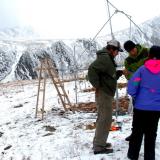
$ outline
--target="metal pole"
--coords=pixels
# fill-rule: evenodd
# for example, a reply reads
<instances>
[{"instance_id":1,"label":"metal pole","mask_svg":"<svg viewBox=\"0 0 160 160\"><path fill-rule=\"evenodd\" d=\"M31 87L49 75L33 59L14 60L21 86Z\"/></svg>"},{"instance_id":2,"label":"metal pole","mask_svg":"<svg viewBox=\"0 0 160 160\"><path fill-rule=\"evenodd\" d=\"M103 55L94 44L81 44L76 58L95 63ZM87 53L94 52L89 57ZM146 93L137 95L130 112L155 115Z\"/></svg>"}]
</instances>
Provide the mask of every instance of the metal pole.
<instances>
[{"instance_id":1,"label":"metal pole","mask_svg":"<svg viewBox=\"0 0 160 160\"><path fill-rule=\"evenodd\" d=\"M118 84L116 87L116 120L118 118L118 114L119 108L118 104L119 100L117 99L119 99L118 90Z\"/></svg>"},{"instance_id":2,"label":"metal pole","mask_svg":"<svg viewBox=\"0 0 160 160\"><path fill-rule=\"evenodd\" d=\"M131 15L130 18L130 28L129 35L129 39L132 39L131 28L132 21L131 20Z\"/></svg>"},{"instance_id":3,"label":"metal pole","mask_svg":"<svg viewBox=\"0 0 160 160\"><path fill-rule=\"evenodd\" d=\"M114 39L114 35L112 29L111 17L110 12L109 5L109 1L107 0L107 5L109 18L110 26L111 33L112 39Z\"/></svg>"},{"instance_id":4,"label":"metal pole","mask_svg":"<svg viewBox=\"0 0 160 160\"><path fill-rule=\"evenodd\" d=\"M78 100L77 99L77 68L76 64L75 51L75 44L74 47L74 68L75 66L74 71L75 85L75 102L77 105Z\"/></svg>"},{"instance_id":5,"label":"metal pole","mask_svg":"<svg viewBox=\"0 0 160 160\"><path fill-rule=\"evenodd\" d=\"M39 99L40 93L41 77L42 79L41 75L42 77L42 72L43 64L42 63L44 62L40 61L41 62L39 74L38 85L38 89L37 98L36 107L35 114L35 118L37 118L38 110Z\"/></svg>"},{"instance_id":6,"label":"metal pole","mask_svg":"<svg viewBox=\"0 0 160 160\"><path fill-rule=\"evenodd\" d=\"M64 67L64 63L61 57L61 72L62 82L64 79L64 69L65 71Z\"/></svg>"}]
</instances>

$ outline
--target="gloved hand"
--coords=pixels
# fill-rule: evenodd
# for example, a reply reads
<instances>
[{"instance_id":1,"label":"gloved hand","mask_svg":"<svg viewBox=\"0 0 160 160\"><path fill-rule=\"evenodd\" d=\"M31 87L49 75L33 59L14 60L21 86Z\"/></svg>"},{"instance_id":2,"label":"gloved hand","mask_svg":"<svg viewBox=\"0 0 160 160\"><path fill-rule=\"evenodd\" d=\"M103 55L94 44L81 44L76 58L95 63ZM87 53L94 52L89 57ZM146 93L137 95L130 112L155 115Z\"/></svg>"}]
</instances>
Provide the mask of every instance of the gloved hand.
<instances>
[{"instance_id":1,"label":"gloved hand","mask_svg":"<svg viewBox=\"0 0 160 160\"><path fill-rule=\"evenodd\" d=\"M121 70L117 70L116 73L116 78L118 81L119 77L121 77L123 75L123 71Z\"/></svg>"}]
</instances>

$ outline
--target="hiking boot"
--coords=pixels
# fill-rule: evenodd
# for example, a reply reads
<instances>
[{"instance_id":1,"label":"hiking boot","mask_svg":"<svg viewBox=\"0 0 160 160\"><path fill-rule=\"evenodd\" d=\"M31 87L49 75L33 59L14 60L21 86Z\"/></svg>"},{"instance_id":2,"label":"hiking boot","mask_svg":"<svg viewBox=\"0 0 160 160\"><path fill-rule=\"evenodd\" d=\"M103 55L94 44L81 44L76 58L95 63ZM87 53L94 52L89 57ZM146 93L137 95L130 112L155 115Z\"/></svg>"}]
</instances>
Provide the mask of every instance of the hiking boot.
<instances>
[{"instance_id":1,"label":"hiking boot","mask_svg":"<svg viewBox=\"0 0 160 160\"><path fill-rule=\"evenodd\" d=\"M129 152L127 155L128 159L133 160L137 160L139 159L134 157L136 156L130 154Z\"/></svg>"},{"instance_id":2,"label":"hiking boot","mask_svg":"<svg viewBox=\"0 0 160 160\"><path fill-rule=\"evenodd\" d=\"M106 143L105 147L107 148L111 148L112 146L112 144L110 143Z\"/></svg>"},{"instance_id":3,"label":"hiking boot","mask_svg":"<svg viewBox=\"0 0 160 160\"><path fill-rule=\"evenodd\" d=\"M102 150L94 150L94 154L106 154L113 153L113 149L111 149L103 147L103 148L100 149Z\"/></svg>"},{"instance_id":4,"label":"hiking boot","mask_svg":"<svg viewBox=\"0 0 160 160\"><path fill-rule=\"evenodd\" d=\"M98 149L103 147L104 148L111 148L112 146L112 144L110 143L106 143L106 145L104 146L93 146L92 150L93 149L94 150L95 148L95 151L98 147Z\"/></svg>"},{"instance_id":5,"label":"hiking boot","mask_svg":"<svg viewBox=\"0 0 160 160\"><path fill-rule=\"evenodd\" d=\"M133 135L129 135L129 136L125 138L125 141L130 141L131 140L131 136Z\"/></svg>"}]
</instances>

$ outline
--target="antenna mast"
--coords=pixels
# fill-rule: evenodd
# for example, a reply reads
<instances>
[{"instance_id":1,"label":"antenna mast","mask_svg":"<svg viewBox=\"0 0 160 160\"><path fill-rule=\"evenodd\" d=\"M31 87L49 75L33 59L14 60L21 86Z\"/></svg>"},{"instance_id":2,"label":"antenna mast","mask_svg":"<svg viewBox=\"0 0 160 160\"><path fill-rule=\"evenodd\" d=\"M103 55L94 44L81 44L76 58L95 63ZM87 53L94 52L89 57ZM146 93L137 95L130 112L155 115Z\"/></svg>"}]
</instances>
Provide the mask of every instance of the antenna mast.
<instances>
[{"instance_id":1,"label":"antenna mast","mask_svg":"<svg viewBox=\"0 0 160 160\"><path fill-rule=\"evenodd\" d=\"M110 26L111 33L112 39L115 39L112 28L111 15L110 14L109 1L107 0L107 5L109 18Z\"/></svg>"}]
</instances>

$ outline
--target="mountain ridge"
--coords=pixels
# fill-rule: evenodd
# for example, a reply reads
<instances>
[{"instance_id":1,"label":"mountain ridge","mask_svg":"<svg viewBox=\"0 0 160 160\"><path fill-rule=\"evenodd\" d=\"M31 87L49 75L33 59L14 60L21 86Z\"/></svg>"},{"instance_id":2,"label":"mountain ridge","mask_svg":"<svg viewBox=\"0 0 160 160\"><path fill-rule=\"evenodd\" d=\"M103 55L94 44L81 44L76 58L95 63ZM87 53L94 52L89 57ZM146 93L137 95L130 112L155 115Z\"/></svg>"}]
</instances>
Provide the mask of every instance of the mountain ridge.
<instances>
[{"instance_id":1,"label":"mountain ridge","mask_svg":"<svg viewBox=\"0 0 160 160\"><path fill-rule=\"evenodd\" d=\"M75 71L80 70L87 69L88 65L94 60L96 56L95 52L99 49L106 45L106 42L111 39L111 35L107 35L95 38L95 40L91 39L72 39L67 40L41 39L37 36L31 36L33 31L29 31L29 37L33 37L26 39L17 31L18 35L19 38L15 38L15 34L9 34L14 36L10 36L10 39L6 39L7 35L3 40L1 36L4 35L0 33L0 81L4 82L9 81L15 80L36 79L38 76L37 70L36 72L35 69L36 66L40 65L40 57L49 56L58 70L60 75L65 74L73 74ZM140 43L149 47L152 45L160 45L160 17L156 17L152 19L145 22L138 26L133 26L131 29L131 34L129 28L124 30L119 31L114 33L115 38L123 44L126 40L131 39L136 43ZM120 53L116 60L118 65L122 66L127 53ZM13 28L12 31L16 31ZM9 31L4 33L10 33ZM22 35L24 35L28 32L26 32Z\"/></svg>"}]
</instances>

